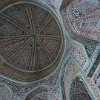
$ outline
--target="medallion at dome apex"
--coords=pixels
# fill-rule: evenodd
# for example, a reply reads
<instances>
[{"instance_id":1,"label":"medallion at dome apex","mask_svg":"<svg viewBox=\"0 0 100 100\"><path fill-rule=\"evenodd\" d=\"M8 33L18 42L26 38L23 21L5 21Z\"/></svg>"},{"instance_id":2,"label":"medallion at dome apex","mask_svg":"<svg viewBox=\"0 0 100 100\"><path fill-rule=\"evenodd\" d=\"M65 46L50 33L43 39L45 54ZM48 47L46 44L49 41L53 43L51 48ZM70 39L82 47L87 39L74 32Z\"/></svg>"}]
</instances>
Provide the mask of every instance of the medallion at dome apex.
<instances>
[{"instance_id":1,"label":"medallion at dome apex","mask_svg":"<svg viewBox=\"0 0 100 100\"><path fill-rule=\"evenodd\" d=\"M7 64L13 68L14 68L23 72L30 72L34 73L35 72L39 72L47 69L51 67L57 67L58 64L60 60L61 56L63 52L63 38L62 29L60 29L59 23L57 19L54 19L57 17L53 17L53 15L51 11L45 10L46 9L42 7L34 3L35 4L27 3L16 3L14 4L13 4L4 8L0 13L0 53L1 57L5 60L6 64ZM52 72L55 68L52 68ZM48 74L50 74L50 69L49 72Z\"/></svg>"}]
</instances>

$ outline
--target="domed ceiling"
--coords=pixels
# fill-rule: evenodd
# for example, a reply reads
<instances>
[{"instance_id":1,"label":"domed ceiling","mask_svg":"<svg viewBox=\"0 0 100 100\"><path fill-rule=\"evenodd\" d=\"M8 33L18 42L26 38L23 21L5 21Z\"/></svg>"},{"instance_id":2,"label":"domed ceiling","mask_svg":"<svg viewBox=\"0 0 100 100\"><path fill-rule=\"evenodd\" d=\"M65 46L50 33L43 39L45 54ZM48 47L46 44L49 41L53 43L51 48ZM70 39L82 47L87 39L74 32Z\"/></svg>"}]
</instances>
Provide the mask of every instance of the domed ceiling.
<instances>
[{"instance_id":1,"label":"domed ceiling","mask_svg":"<svg viewBox=\"0 0 100 100\"><path fill-rule=\"evenodd\" d=\"M63 36L62 31L58 23L59 23L53 16L51 11L48 12L45 8L42 7L34 3L35 4L27 3L17 3L10 5L1 10L0 15L0 54L3 59L4 59L6 64L10 66L9 67L13 68L21 72L30 73L37 73L41 71L43 75L43 71L49 69L50 67L52 68L46 75L51 73L57 66L60 60L61 56L61 55L63 52Z\"/></svg>"},{"instance_id":2,"label":"domed ceiling","mask_svg":"<svg viewBox=\"0 0 100 100\"><path fill-rule=\"evenodd\" d=\"M99 0L0 0L0 100L63 100L71 100L69 99L76 100L92 100L90 99L100 100L100 67L100 42L98 42L100 34L99 33L100 29L99 20L100 20L99 16L99 12L100 4Z\"/></svg>"}]
</instances>

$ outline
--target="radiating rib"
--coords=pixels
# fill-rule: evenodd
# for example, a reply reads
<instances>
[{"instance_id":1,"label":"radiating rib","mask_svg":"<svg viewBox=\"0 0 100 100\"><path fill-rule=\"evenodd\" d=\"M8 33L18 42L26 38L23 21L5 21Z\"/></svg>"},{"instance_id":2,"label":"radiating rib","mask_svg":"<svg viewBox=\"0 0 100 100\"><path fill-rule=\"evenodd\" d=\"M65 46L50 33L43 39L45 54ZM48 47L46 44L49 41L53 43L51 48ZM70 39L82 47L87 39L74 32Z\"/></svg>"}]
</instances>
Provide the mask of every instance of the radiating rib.
<instances>
[{"instance_id":1,"label":"radiating rib","mask_svg":"<svg viewBox=\"0 0 100 100\"><path fill-rule=\"evenodd\" d=\"M18 35L20 36L0 36L0 41L4 41L14 39L22 39L27 38L32 36L22 35Z\"/></svg>"},{"instance_id":2,"label":"radiating rib","mask_svg":"<svg viewBox=\"0 0 100 100\"><path fill-rule=\"evenodd\" d=\"M7 14L2 14L1 17L10 23L14 25L23 31L29 34L28 30L15 20L10 16L6 15Z\"/></svg>"},{"instance_id":3,"label":"radiating rib","mask_svg":"<svg viewBox=\"0 0 100 100\"><path fill-rule=\"evenodd\" d=\"M44 38L42 39L46 38L51 40L62 41L61 37L59 36L46 35L37 35L38 38Z\"/></svg>"},{"instance_id":4,"label":"radiating rib","mask_svg":"<svg viewBox=\"0 0 100 100\"><path fill-rule=\"evenodd\" d=\"M4 48L5 47L16 43L19 42L23 41L25 38L11 43L8 43L8 44L1 47L0 48Z\"/></svg>"},{"instance_id":5,"label":"radiating rib","mask_svg":"<svg viewBox=\"0 0 100 100\"><path fill-rule=\"evenodd\" d=\"M31 12L31 8L28 4L25 8L26 12L28 16L29 21L31 29L31 33L34 34L35 34L35 27L33 19L32 10Z\"/></svg>"},{"instance_id":6,"label":"radiating rib","mask_svg":"<svg viewBox=\"0 0 100 100\"><path fill-rule=\"evenodd\" d=\"M44 45L45 44L41 43L41 40L40 42L38 38L37 41L41 47L47 55L52 62L54 60L53 57L49 51Z\"/></svg>"},{"instance_id":7,"label":"radiating rib","mask_svg":"<svg viewBox=\"0 0 100 100\"><path fill-rule=\"evenodd\" d=\"M7 61L11 62L12 61L17 57L18 57L21 52L22 54L22 50L23 52L30 43L31 42L31 38L30 38L26 41L24 41L26 42L22 44L18 49L16 47L16 51L13 52L10 56L10 58L9 56Z\"/></svg>"},{"instance_id":8,"label":"radiating rib","mask_svg":"<svg viewBox=\"0 0 100 100\"><path fill-rule=\"evenodd\" d=\"M49 13L40 27L39 27L38 32L35 33L38 34L45 28L45 27L51 20L53 18Z\"/></svg>"},{"instance_id":9,"label":"radiating rib","mask_svg":"<svg viewBox=\"0 0 100 100\"><path fill-rule=\"evenodd\" d=\"M36 42L34 37L33 42L32 49L32 53L31 62L29 70L33 70L35 66L35 56L36 46Z\"/></svg>"}]
</instances>

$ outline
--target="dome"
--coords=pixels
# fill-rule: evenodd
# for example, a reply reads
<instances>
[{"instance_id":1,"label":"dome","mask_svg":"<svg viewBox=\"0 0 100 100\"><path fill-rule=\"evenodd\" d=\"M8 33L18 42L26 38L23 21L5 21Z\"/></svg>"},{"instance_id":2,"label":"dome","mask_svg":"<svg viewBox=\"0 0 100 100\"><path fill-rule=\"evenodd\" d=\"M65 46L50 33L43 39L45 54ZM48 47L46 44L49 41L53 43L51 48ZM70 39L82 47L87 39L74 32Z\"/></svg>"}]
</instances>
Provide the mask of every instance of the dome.
<instances>
[{"instance_id":1,"label":"dome","mask_svg":"<svg viewBox=\"0 0 100 100\"><path fill-rule=\"evenodd\" d=\"M20 3L15 3L8 6L1 10L0 17L0 26L1 24L0 31L0 53L1 57L5 60L6 65L3 66L9 66L9 70L12 69L11 73L14 73L18 70L17 75L19 72L22 73L32 74L33 78L35 73L41 73L39 76L40 77L42 73L43 75L41 76L46 76L52 72L58 65L58 64L60 61L61 56L63 52L63 34L62 30L59 25L59 23L56 17L52 11L46 10L46 8L42 7L42 6L35 3L26 3L24 2L22 3L18 2ZM47 72L45 75L44 72L47 71ZM36 80L39 79L39 78L36 78ZM12 75L7 75L10 76Z\"/></svg>"}]
</instances>

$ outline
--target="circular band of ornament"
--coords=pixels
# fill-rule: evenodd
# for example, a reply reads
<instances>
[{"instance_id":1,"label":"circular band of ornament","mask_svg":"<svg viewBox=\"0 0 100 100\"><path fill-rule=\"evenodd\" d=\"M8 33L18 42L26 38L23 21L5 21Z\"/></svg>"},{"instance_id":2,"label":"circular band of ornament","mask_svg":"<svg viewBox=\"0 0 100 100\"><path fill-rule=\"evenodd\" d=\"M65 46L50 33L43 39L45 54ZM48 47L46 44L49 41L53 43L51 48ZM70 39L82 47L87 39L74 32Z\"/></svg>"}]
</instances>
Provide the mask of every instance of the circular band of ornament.
<instances>
[{"instance_id":1,"label":"circular band of ornament","mask_svg":"<svg viewBox=\"0 0 100 100\"><path fill-rule=\"evenodd\" d=\"M0 57L1 55L0 63L1 63L0 67L0 71L2 74L7 76L18 81L35 81L47 76L52 72L53 72L58 65L62 56L63 52L64 44L63 31L60 25L59 19L58 18L52 10L48 7L46 7L46 8L34 2L28 3L30 2L17 2L6 7L2 10L0 12Z\"/></svg>"}]
</instances>

